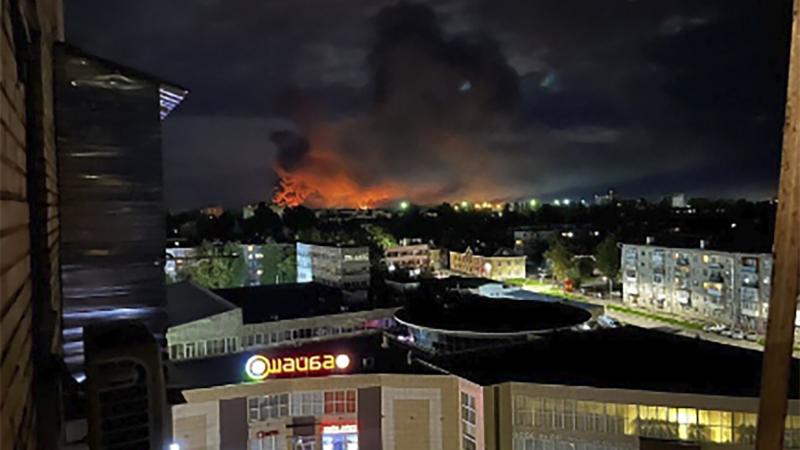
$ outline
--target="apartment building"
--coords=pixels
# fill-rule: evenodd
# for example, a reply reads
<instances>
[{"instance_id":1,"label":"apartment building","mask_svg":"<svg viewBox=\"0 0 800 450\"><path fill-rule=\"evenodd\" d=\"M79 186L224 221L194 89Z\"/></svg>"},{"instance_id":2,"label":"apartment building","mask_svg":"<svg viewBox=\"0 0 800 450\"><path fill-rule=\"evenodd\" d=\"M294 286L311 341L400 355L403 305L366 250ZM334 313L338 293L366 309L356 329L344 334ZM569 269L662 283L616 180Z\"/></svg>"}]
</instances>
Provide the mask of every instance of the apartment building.
<instances>
[{"instance_id":1,"label":"apartment building","mask_svg":"<svg viewBox=\"0 0 800 450\"><path fill-rule=\"evenodd\" d=\"M314 282L326 285L350 290L361 290L369 288L370 276L370 270L369 251L368 247L313 244L297 242L296 247L297 269L297 283Z\"/></svg>"},{"instance_id":2,"label":"apartment building","mask_svg":"<svg viewBox=\"0 0 800 450\"><path fill-rule=\"evenodd\" d=\"M717 251L704 248L693 249L665 247L654 245L639 245L623 244L621 252L621 270L623 286L623 301L631 306L672 313L710 322L718 322L748 330L765 331L770 294L773 259L770 253L740 253Z\"/></svg>"},{"instance_id":3,"label":"apartment building","mask_svg":"<svg viewBox=\"0 0 800 450\"><path fill-rule=\"evenodd\" d=\"M477 277L481 277L498 280L514 279L526 277L526 256L516 256L502 250L497 252L492 256L485 256L474 254L471 248L468 247L464 252L458 252L450 251L449 256L449 269L453 272L460 274Z\"/></svg>"},{"instance_id":4,"label":"apartment building","mask_svg":"<svg viewBox=\"0 0 800 450\"><path fill-rule=\"evenodd\" d=\"M384 263L389 271L401 270L414 271L431 271L433 272L441 270L443 266L441 259L441 250L435 248L430 244L417 241L403 239L400 243L400 245L386 249L384 253Z\"/></svg>"}]
</instances>

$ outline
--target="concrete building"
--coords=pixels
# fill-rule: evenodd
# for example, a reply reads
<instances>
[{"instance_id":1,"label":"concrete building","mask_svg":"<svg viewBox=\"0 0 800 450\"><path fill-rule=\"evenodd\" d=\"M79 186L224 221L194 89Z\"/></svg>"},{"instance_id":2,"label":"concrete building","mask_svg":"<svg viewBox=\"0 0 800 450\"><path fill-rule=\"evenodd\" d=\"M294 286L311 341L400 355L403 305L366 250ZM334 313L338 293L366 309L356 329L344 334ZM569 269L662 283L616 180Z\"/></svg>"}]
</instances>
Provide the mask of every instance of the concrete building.
<instances>
[{"instance_id":1,"label":"concrete building","mask_svg":"<svg viewBox=\"0 0 800 450\"><path fill-rule=\"evenodd\" d=\"M757 415L758 373L761 364L757 353L641 329L620 329L558 335L557 342L542 340L485 351L433 356L394 339L366 336L295 347L281 347L265 353L234 355L202 361L177 364L184 376L182 393L186 403L173 406L174 441L186 450L228 448L301 450L514 450L547 449L608 450L645 448L641 444L651 439L672 441L672 445L724 450L753 448ZM800 448L800 406L795 375L793 382L784 448ZM313 365L314 360L331 361L329 366Z\"/></svg>"},{"instance_id":2,"label":"concrete building","mask_svg":"<svg viewBox=\"0 0 800 450\"><path fill-rule=\"evenodd\" d=\"M206 358L291 344L297 345L345 336L355 336L390 327L394 324L393 316L398 307L371 308L365 305L348 303L344 300L341 290L314 283L300 284L287 284L217 290L213 292L186 280L169 286L167 294L170 323L166 335L170 359L174 361Z\"/></svg>"},{"instance_id":3,"label":"concrete building","mask_svg":"<svg viewBox=\"0 0 800 450\"><path fill-rule=\"evenodd\" d=\"M469 246L463 253L449 251L449 269L453 272L469 276L482 277L499 280L522 278L526 278L526 256L517 256L499 251L492 256L475 255Z\"/></svg>"},{"instance_id":4,"label":"concrete building","mask_svg":"<svg viewBox=\"0 0 800 450\"><path fill-rule=\"evenodd\" d=\"M398 246L386 249L384 253L384 263L389 271L400 270L412 270L437 272L443 268L441 257L442 253L440 249L436 249L430 243L423 243L418 240L403 239Z\"/></svg>"},{"instance_id":5,"label":"concrete building","mask_svg":"<svg viewBox=\"0 0 800 450\"><path fill-rule=\"evenodd\" d=\"M677 193L672 195L671 200L671 204L672 208L681 209L689 207L685 194L681 193Z\"/></svg>"},{"instance_id":6,"label":"concrete building","mask_svg":"<svg viewBox=\"0 0 800 450\"><path fill-rule=\"evenodd\" d=\"M638 245L622 244L621 269L623 285L623 301L630 306L668 312L710 322L718 322L735 327L763 332L766 326L773 261L771 253L735 253L703 249L673 248L654 245Z\"/></svg>"},{"instance_id":7,"label":"concrete building","mask_svg":"<svg viewBox=\"0 0 800 450\"><path fill-rule=\"evenodd\" d=\"M369 249L365 247L324 245L296 242L297 270L297 283L314 282L330 286L338 287L348 290L361 290L369 288L370 275Z\"/></svg>"},{"instance_id":8,"label":"concrete building","mask_svg":"<svg viewBox=\"0 0 800 450\"><path fill-rule=\"evenodd\" d=\"M56 148L53 77L55 43L64 39L62 0L17 0L0 4L0 121L0 234L0 335L2 411L0 418L0 449L57 448L61 430L60 377L57 370L61 356L61 315L62 311L61 280L59 271L61 250L60 237L59 181Z\"/></svg>"},{"instance_id":9,"label":"concrete building","mask_svg":"<svg viewBox=\"0 0 800 450\"><path fill-rule=\"evenodd\" d=\"M615 193L613 189L609 189L606 194L594 194L594 204L599 206L606 205L610 205L616 201Z\"/></svg>"}]
</instances>

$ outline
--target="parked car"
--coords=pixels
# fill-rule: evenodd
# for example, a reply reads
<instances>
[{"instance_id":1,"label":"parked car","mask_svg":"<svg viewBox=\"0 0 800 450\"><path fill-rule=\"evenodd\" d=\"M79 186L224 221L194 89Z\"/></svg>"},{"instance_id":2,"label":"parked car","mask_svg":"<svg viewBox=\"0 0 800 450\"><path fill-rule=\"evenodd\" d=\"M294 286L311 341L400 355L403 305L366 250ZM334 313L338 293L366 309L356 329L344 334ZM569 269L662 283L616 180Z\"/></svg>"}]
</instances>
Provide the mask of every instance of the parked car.
<instances>
[{"instance_id":1,"label":"parked car","mask_svg":"<svg viewBox=\"0 0 800 450\"><path fill-rule=\"evenodd\" d=\"M733 330L726 327L725 327L719 331L719 334L726 337L731 337Z\"/></svg>"},{"instance_id":2,"label":"parked car","mask_svg":"<svg viewBox=\"0 0 800 450\"><path fill-rule=\"evenodd\" d=\"M724 325L720 324L708 324L703 327L703 331L715 333L719 333L728 328Z\"/></svg>"},{"instance_id":3,"label":"parked car","mask_svg":"<svg viewBox=\"0 0 800 450\"><path fill-rule=\"evenodd\" d=\"M753 331L751 331L745 334L745 339L749 341L756 342L758 341L759 335L759 334Z\"/></svg>"},{"instance_id":4,"label":"parked car","mask_svg":"<svg viewBox=\"0 0 800 450\"><path fill-rule=\"evenodd\" d=\"M745 337L745 333L741 330L732 330L730 336L733 339L739 340L743 340Z\"/></svg>"}]
</instances>

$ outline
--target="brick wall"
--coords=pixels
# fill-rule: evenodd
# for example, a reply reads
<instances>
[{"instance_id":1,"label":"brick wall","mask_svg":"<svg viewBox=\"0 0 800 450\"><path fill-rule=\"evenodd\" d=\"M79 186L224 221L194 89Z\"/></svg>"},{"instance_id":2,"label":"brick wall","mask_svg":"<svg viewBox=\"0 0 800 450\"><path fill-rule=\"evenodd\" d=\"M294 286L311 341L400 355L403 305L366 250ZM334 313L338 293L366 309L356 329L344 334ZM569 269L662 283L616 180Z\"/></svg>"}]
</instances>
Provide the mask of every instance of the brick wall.
<instances>
[{"instance_id":1,"label":"brick wall","mask_svg":"<svg viewBox=\"0 0 800 450\"><path fill-rule=\"evenodd\" d=\"M57 430L37 430L35 425L54 425L48 418L40 419L34 407L34 383L38 362L53 359L50 354L59 348L60 298L58 248L57 172L55 161L52 90L52 68L50 52L53 40L63 37L61 1L2 0L0 44L0 362L0 390L2 394L0 424L0 449L20 449L37 448L36 436L59 434ZM40 356L34 357L33 348L42 348Z\"/></svg>"}]
</instances>

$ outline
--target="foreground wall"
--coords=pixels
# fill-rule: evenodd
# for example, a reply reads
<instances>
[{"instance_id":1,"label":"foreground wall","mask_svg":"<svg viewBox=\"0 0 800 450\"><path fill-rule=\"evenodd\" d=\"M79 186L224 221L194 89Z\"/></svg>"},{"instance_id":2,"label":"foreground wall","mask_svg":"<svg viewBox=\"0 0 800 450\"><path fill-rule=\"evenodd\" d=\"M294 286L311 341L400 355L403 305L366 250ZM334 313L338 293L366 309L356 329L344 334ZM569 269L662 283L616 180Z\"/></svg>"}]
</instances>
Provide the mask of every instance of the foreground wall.
<instances>
[{"instance_id":1,"label":"foreground wall","mask_svg":"<svg viewBox=\"0 0 800 450\"><path fill-rule=\"evenodd\" d=\"M0 449L55 448L59 433L58 385L46 372L57 366L60 343L59 228L57 170L55 158L52 76L52 57L53 41L63 39L62 6L60 1L3 0L0 18L0 324L2 415L0 419ZM35 408L37 404L49 404L48 408Z\"/></svg>"}]
</instances>

